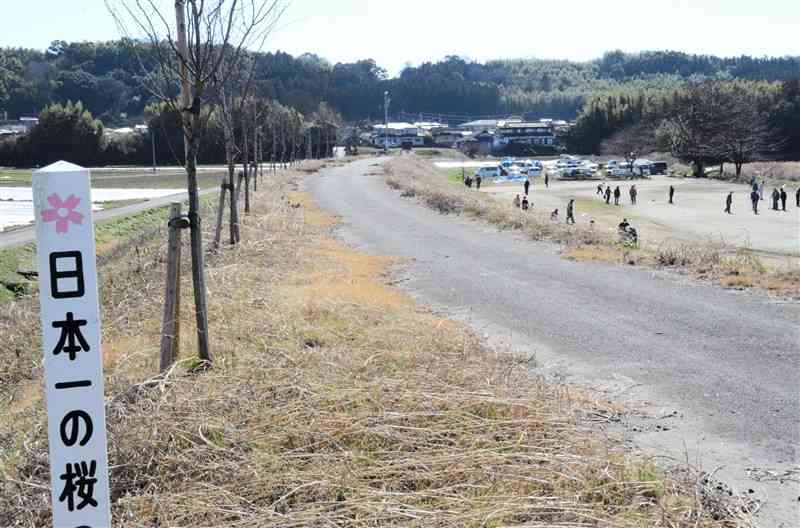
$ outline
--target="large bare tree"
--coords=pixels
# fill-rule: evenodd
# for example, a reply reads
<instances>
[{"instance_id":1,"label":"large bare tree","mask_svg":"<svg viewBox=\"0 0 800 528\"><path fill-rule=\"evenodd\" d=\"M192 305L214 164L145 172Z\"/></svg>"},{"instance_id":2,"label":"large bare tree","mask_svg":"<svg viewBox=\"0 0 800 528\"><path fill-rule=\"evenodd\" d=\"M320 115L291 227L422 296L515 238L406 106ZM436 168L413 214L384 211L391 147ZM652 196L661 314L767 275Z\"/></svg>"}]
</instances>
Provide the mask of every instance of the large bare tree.
<instances>
[{"instance_id":1,"label":"large bare tree","mask_svg":"<svg viewBox=\"0 0 800 528\"><path fill-rule=\"evenodd\" d=\"M264 40L264 34L272 28L284 5L280 0L106 0L106 4L122 35L133 40L146 40L157 58L155 69L145 68L147 87L153 95L181 113L182 120L189 209L192 273L196 315L199 358L211 361L208 329L204 264L199 197L197 181L197 161L202 127L201 110L240 68L240 61L247 48Z\"/></svg>"}]
</instances>

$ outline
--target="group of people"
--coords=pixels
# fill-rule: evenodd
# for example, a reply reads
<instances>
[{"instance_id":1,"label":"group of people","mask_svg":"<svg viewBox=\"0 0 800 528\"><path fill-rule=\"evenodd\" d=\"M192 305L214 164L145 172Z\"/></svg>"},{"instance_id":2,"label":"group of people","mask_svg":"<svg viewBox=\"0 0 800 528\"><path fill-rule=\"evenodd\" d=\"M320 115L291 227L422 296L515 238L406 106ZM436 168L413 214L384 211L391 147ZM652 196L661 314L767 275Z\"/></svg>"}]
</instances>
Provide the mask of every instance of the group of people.
<instances>
[{"instance_id":1,"label":"group of people","mask_svg":"<svg viewBox=\"0 0 800 528\"><path fill-rule=\"evenodd\" d=\"M471 176L463 176L462 174L463 181L466 186L470 188L475 184L477 190L479 190L481 186L482 180L481 176L475 174L474 178Z\"/></svg>"},{"instance_id":2,"label":"group of people","mask_svg":"<svg viewBox=\"0 0 800 528\"><path fill-rule=\"evenodd\" d=\"M596 194L601 196L607 204L611 204L612 195L614 199L614 205L620 205L620 200L622 193L619 185L616 186L612 192L612 185L601 182L598 185L596 189ZM628 192L631 204L633 205L637 204L638 190L635 184L629 188ZM670 185L670 192L669 197L670 203L673 203L674 188Z\"/></svg>"},{"instance_id":3,"label":"group of people","mask_svg":"<svg viewBox=\"0 0 800 528\"><path fill-rule=\"evenodd\" d=\"M753 177L750 182L751 188L750 196L753 213L759 215L758 206L760 201L764 200L765 183L763 179L760 183ZM772 205L772 210L779 211L779 210L786 211L786 205L788 198L788 194L783 185L779 188L775 187L771 193ZM725 212L729 214L733 214L731 209L733 200L733 190L726 196L725 208ZM796 201L796 206L800 208L800 185L796 191L795 195Z\"/></svg>"},{"instance_id":4,"label":"group of people","mask_svg":"<svg viewBox=\"0 0 800 528\"><path fill-rule=\"evenodd\" d=\"M512 202L514 207L522 210L523 211L527 211L533 207L532 202L528 200L528 195L526 192L523 196L517 194ZM566 223L570 224L575 224L574 211L575 198L569 200L566 209ZM551 212L550 219L556 222L559 220L559 209L557 208Z\"/></svg>"}]
</instances>

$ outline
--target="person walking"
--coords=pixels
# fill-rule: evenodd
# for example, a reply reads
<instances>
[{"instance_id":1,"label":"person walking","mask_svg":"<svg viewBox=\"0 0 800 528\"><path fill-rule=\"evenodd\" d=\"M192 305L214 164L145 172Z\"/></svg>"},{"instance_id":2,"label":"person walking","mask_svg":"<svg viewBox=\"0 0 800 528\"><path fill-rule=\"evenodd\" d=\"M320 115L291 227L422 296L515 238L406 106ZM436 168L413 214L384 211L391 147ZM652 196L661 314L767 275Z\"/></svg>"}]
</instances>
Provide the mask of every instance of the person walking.
<instances>
[{"instance_id":1,"label":"person walking","mask_svg":"<svg viewBox=\"0 0 800 528\"><path fill-rule=\"evenodd\" d=\"M750 194L752 205L753 211L755 215L758 215L758 205L760 198L757 190L753 190Z\"/></svg>"},{"instance_id":2,"label":"person walking","mask_svg":"<svg viewBox=\"0 0 800 528\"><path fill-rule=\"evenodd\" d=\"M529 208L529 202L527 196L524 196L521 203L521 208L523 211L527 211Z\"/></svg>"},{"instance_id":3,"label":"person walking","mask_svg":"<svg viewBox=\"0 0 800 528\"><path fill-rule=\"evenodd\" d=\"M566 219L566 223L569 224L575 224L574 213L574 204L575 200L574 199L570 199L567 206Z\"/></svg>"},{"instance_id":4,"label":"person walking","mask_svg":"<svg viewBox=\"0 0 800 528\"><path fill-rule=\"evenodd\" d=\"M476 176L475 180L476 184L476 189L479 190L481 185L482 179L482 177L480 176Z\"/></svg>"},{"instance_id":5,"label":"person walking","mask_svg":"<svg viewBox=\"0 0 800 528\"><path fill-rule=\"evenodd\" d=\"M550 217L551 221L556 222L558 222L559 212L558 208L557 210L556 208L553 212L552 210Z\"/></svg>"},{"instance_id":6,"label":"person walking","mask_svg":"<svg viewBox=\"0 0 800 528\"><path fill-rule=\"evenodd\" d=\"M788 194L786 192L783 185L782 187L781 185L780 194L780 198L782 211L786 212L786 203L788 198Z\"/></svg>"},{"instance_id":7,"label":"person walking","mask_svg":"<svg viewBox=\"0 0 800 528\"><path fill-rule=\"evenodd\" d=\"M800 208L800 186L799 186L796 192L796 206Z\"/></svg>"},{"instance_id":8,"label":"person walking","mask_svg":"<svg viewBox=\"0 0 800 528\"><path fill-rule=\"evenodd\" d=\"M605 190L605 202L608 204L610 204L611 194L611 189L610 185L608 185Z\"/></svg>"},{"instance_id":9,"label":"person walking","mask_svg":"<svg viewBox=\"0 0 800 528\"><path fill-rule=\"evenodd\" d=\"M778 203L780 199L780 194L777 188L774 188L773 192L772 193L772 203L773 201L772 208L774 210L779 210Z\"/></svg>"},{"instance_id":10,"label":"person walking","mask_svg":"<svg viewBox=\"0 0 800 528\"><path fill-rule=\"evenodd\" d=\"M733 191L731 191L727 196L726 201L725 212L729 214L732 214L731 208L733 199Z\"/></svg>"},{"instance_id":11,"label":"person walking","mask_svg":"<svg viewBox=\"0 0 800 528\"><path fill-rule=\"evenodd\" d=\"M619 186L616 186L615 190L614 191L614 201L616 206L620 205L619 203L620 195L621 197L621 192Z\"/></svg>"},{"instance_id":12,"label":"person walking","mask_svg":"<svg viewBox=\"0 0 800 528\"><path fill-rule=\"evenodd\" d=\"M524 187L524 193L526 197L529 193L530 181L528 178L526 178L523 185Z\"/></svg>"},{"instance_id":13,"label":"person walking","mask_svg":"<svg viewBox=\"0 0 800 528\"><path fill-rule=\"evenodd\" d=\"M764 200L765 181L762 179L760 183L759 185L758 183L758 190L760 198L760 200Z\"/></svg>"},{"instance_id":14,"label":"person walking","mask_svg":"<svg viewBox=\"0 0 800 528\"><path fill-rule=\"evenodd\" d=\"M633 185L632 185L629 191L630 196L631 204L634 205L637 203L637 199L638 191L635 184Z\"/></svg>"},{"instance_id":15,"label":"person walking","mask_svg":"<svg viewBox=\"0 0 800 528\"><path fill-rule=\"evenodd\" d=\"M514 199L513 202L513 206L517 209L519 209L521 205L520 196L521 195L517 194Z\"/></svg>"},{"instance_id":16,"label":"person walking","mask_svg":"<svg viewBox=\"0 0 800 528\"><path fill-rule=\"evenodd\" d=\"M546 188L549 188L549 174L546 172L544 176L544 181Z\"/></svg>"},{"instance_id":17,"label":"person walking","mask_svg":"<svg viewBox=\"0 0 800 528\"><path fill-rule=\"evenodd\" d=\"M674 196L675 190L673 185L670 185L669 190L669 204L674 204Z\"/></svg>"},{"instance_id":18,"label":"person walking","mask_svg":"<svg viewBox=\"0 0 800 528\"><path fill-rule=\"evenodd\" d=\"M602 197L604 193L603 192L603 183L601 183L597 185L597 187L596 194L601 196Z\"/></svg>"}]
</instances>

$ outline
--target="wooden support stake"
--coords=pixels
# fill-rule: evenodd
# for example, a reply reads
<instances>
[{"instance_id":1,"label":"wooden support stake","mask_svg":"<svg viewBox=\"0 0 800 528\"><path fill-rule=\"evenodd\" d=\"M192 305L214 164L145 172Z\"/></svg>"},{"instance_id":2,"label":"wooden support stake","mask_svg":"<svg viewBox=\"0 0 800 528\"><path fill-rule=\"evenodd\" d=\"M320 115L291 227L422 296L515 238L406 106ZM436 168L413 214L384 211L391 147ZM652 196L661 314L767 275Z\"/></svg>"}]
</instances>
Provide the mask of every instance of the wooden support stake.
<instances>
[{"instance_id":1,"label":"wooden support stake","mask_svg":"<svg viewBox=\"0 0 800 528\"><path fill-rule=\"evenodd\" d=\"M181 249L181 229L188 226L188 219L181 215L182 205L179 201L171 204L168 226L169 234L167 256L167 269L165 299L160 356L160 372L164 372L170 368L176 359L179 350L180 318L180 271Z\"/></svg>"},{"instance_id":2,"label":"wooden support stake","mask_svg":"<svg viewBox=\"0 0 800 528\"><path fill-rule=\"evenodd\" d=\"M215 251L219 249L221 240L221 233L224 214L225 196L228 185L223 178L220 188L218 207L218 211L215 228L215 234L213 242L213 248Z\"/></svg>"}]
</instances>

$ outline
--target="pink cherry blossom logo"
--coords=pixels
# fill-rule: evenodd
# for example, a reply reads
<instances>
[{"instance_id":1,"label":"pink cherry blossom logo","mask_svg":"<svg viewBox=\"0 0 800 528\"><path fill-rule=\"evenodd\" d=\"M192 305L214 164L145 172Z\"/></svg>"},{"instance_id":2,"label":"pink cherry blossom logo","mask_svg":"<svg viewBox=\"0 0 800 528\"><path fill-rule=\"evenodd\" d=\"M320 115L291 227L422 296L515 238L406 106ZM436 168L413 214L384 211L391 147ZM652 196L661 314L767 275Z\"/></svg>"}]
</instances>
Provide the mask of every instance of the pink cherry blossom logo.
<instances>
[{"instance_id":1,"label":"pink cherry blossom logo","mask_svg":"<svg viewBox=\"0 0 800 528\"><path fill-rule=\"evenodd\" d=\"M74 210L82 199L76 197L71 193L66 200L62 200L58 194L53 194L46 198L52 207L52 209L47 209L42 212L42 220L45 222L56 222L56 232L59 234L67 234L70 222L81 226L84 216Z\"/></svg>"}]
</instances>

